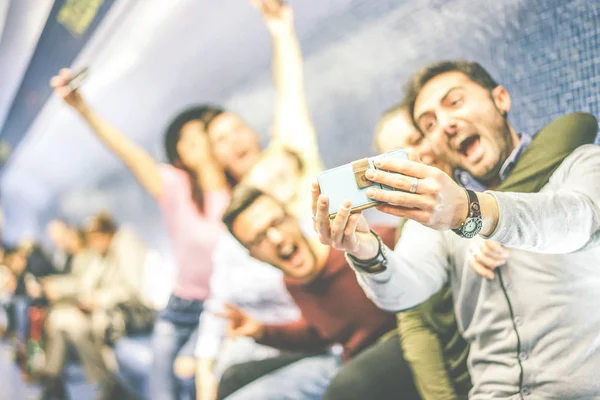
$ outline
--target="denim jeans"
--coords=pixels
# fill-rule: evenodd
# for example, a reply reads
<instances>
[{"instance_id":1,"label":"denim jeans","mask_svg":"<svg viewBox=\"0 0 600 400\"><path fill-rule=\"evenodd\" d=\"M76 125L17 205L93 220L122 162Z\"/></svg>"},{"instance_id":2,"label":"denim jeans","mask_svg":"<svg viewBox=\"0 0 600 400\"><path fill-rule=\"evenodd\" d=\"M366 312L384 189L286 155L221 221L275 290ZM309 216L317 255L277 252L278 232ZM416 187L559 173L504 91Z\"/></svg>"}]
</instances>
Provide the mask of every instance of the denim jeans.
<instances>
[{"instance_id":1,"label":"denim jeans","mask_svg":"<svg viewBox=\"0 0 600 400\"><path fill-rule=\"evenodd\" d=\"M228 396L225 400L321 400L329 384L341 366L341 359L338 355L325 354L302 359L259 378Z\"/></svg>"},{"instance_id":2,"label":"denim jeans","mask_svg":"<svg viewBox=\"0 0 600 400\"><path fill-rule=\"evenodd\" d=\"M8 314L6 308L4 304L0 303L0 331L5 331L8 329L9 323Z\"/></svg>"},{"instance_id":3,"label":"denim jeans","mask_svg":"<svg viewBox=\"0 0 600 400\"><path fill-rule=\"evenodd\" d=\"M17 339L24 344L29 337L29 327L28 312L29 302L26 296L16 296L12 299L12 303L14 312L14 328Z\"/></svg>"},{"instance_id":4,"label":"denim jeans","mask_svg":"<svg viewBox=\"0 0 600 400\"><path fill-rule=\"evenodd\" d=\"M8 343L4 341L0 341L0 399L26 399L26 393L25 386L21 378L18 368L10 361L9 354L12 352Z\"/></svg>"},{"instance_id":5,"label":"denim jeans","mask_svg":"<svg viewBox=\"0 0 600 400\"><path fill-rule=\"evenodd\" d=\"M152 362L151 336L132 336L130 337L124 337L116 341L114 348L114 352L118 366L118 378L122 385L129 391L135 394L142 399L149 399L149 385L148 380Z\"/></svg>"},{"instance_id":6,"label":"denim jeans","mask_svg":"<svg viewBox=\"0 0 600 400\"><path fill-rule=\"evenodd\" d=\"M159 315L155 323L152 340L152 349L153 359L150 377L150 399L155 400L178 400L190 398L195 398L194 387L178 379L174 376L173 365L176 358L184 356L193 357L197 336L199 318L203 308L203 302L198 300L189 300L171 296L167 307Z\"/></svg>"}]
</instances>

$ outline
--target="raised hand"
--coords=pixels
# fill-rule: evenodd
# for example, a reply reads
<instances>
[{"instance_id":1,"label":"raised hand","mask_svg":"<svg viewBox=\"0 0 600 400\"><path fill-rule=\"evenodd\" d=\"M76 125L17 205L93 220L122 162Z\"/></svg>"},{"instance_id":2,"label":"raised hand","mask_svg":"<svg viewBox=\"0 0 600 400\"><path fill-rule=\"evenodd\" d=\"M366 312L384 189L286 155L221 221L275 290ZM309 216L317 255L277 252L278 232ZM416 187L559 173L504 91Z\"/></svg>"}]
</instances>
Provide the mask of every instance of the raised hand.
<instances>
[{"instance_id":1,"label":"raised hand","mask_svg":"<svg viewBox=\"0 0 600 400\"><path fill-rule=\"evenodd\" d=\"M79 111L85 110L86 104L83 98L80 94L78 90L72 90L66 85L72 76L72 70L64 68L59 71L59 73L50 79L50 85L54 90L54 94L58 97L62 98L68 105Z\"/></svg>"},{"instance_id":2,"label":"raised hand","mask_svg":"<svg viewBox=\"0 0 600 400\"><path fill-rule=\"evenodd\" d=\"M220 313L216 313L218 316L229 319L228 336L232 338L246 336L258 339L262 336L264 329L264 325L251 317L236 306L231 304L226 304L226 310Z\"/></svg>"},{"instance_id":3,"label":"raised hand","mask_svg":"<svg viewBox=\"0 0 600 400\"><path fill-rule=\"evenodd\" d=\"M386 159L376 161L377 170L368 170L365 175L369 180L386 185L398 190L391 190L371 188L367 191L367 195L372 199L382 202L377 208L381 211L390 214L411 219L431 228L438 230L456 229L464 222L468 211L468 198L466 192L449 176L437 168L422 164L414 151L408 151L409 161Z\"/></svg>"},{"instance_id":4,"label":"raised hand","mask_svg":"<svg viewBox=\"0 0 600 400\"><path fill-rule=\"evenodd\" d=\"M270 32L275 34L293 29L293 12L290 6L286 2L279 0L250 0L251 4L260 11Z\"/></svg>"},{"instance_id":5,"label":"raised hand","mask_svg":"<svg viewBox=\"0 0 600 400\"><path fill-rule=\"evenodd\" d=\"M318 183L314 182L312 189L312 203L314 219L314 229L319 235L319 239L323 244L330 245L334 248L347 252L359 259L367 260L376 256L379 248L379 244L376 238L370 231L369 225L361 212L351 213L351 203L348 201L343 203L335 218L330 219L328 214L329 204L328 198L320 193Z\"/></svg>"},{"instance_id":6,"label":"raised hand","mask_svg":"<svg viewBox=\"0 0 600 400\"><path fill-rule=\"evenodd\" d=\"M470 249L469 264L477 273L489 280L494 279L495 275L494 270L503 265L505 265L511 253L500 244L494 241L477 238L475 243L473 243Z\"/></svg>"}]
</instances>

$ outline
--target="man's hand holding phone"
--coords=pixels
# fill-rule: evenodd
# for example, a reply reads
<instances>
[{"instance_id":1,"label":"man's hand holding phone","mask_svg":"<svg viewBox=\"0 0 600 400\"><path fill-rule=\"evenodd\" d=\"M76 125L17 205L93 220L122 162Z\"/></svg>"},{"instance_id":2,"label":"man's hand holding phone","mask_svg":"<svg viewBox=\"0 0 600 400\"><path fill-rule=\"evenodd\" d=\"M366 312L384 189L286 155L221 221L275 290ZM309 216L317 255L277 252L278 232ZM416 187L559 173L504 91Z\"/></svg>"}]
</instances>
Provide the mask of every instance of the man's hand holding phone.
<instances>
[{"instance_id":1,"label":"man's hand holding phone","mask_svg":"<svg viewBox=\"0 0 600 400\"><path fill-rule=\"evenodd\" d=\"M341 202L341 198L356 197L354 193L360 192L366 203L355 210L372 206L385 213L414 220L424 225L437 230L457 229L467 218L469 201L465 190L440 169L423 164L416 153L410 149L406 151L398 150L371 158L370 167L363 172L366 181L373 183L359 188L352 187L354 179L348 179L349 174L342 166L323 172L319 177L319 187L321 191L337 199L329 211L330 216L334 215ZM340 169L341 173L333 174ZM321 177L328 177L327 181ZM401 156L394 154L400 152Z\"/></svg>"},{"instance_id":2,"label":"man's hand holding phone","mask_svg":"<svg viewBox=\"0 0 600 400\"><path fill-rule=\"evenodd\" d=\"M370 170L365 173L367 179L390 187L397 190L389 190L370 188L366 194L369 198L382 203L377 206L378 210L393 215L410 219L436 230L458 229L463 225L469 213L469 198L465 190L460 186L449 176L438 168L423 164L415 152L408 150L409 160L383 159L376 162L377 170ZM497 225L499 212L496 199L490 193L477 193L483 224L480 234L487 237L492 234Z\"/></svg>"},{"instance_id":3,"label":"man's hand holding phone","mask_svg":"<svg viewBox=\"0 0 600 400\"><path fill-rule=\"evenodd\" d=\"M369 168L364 175L369 181L380 184L369 187L366 191L366 197L377 202L376 209L389 214L414 220L432 229L441 230L458 229L467 218L469 201L465 190L461 187L449 176L437 168L422 164L416 152L407 150L408 160L381 157L376 159L374 164L377 169ZM376 238L369 231L368 224L360 212L351 213L352 205L346 202L332 219L330 219L329 200L326 196L321 195L319 185L315 184L313 188L313 213L315 221L315 230L319 233L321 242L347 252L359 259L367 260L377 256L378 244ZM478 193L484 220L482 234L487 235L491 234L495 228L498 218L498 207L495 199L488 193Z\"/></svg>"},{"instance_id":4,"label":"man's hand holding phone","mask_svg":"<svg viewBox=\"0 0 600 400\"><path fill-rule=\"evenodd\" d=\"M468 212L468 200L466 192L449 176L439 169L423 164L415 152L408 150L408 160L399 160L383 159L376 162L377 170L371 169L366 172L366 177L371 181L388 186L396 190L390 190L371 188L367 191L367 196L372 199L381 202L376 208L382 212L414 220L424 225L437 230L457 229L464 221Z\"/></svg>"},{"instance_id":5,"label":"man's hand holding phone","mask_svg":"<svg viewBox=\"0 0 600 400\"><path fill-rule=\"evenodd\" d=\"M350 201L343 202L341 207L333 219L329 217L329 200L326 196L321 194L318 183L314 182L312 188L312 209L314 217L314 227L319 236L320 241L325 244L346 252L361 260L368 260L377 256L379 247L379 243L375 236L371 233L368 223L360 211L356 212L351 212L352 205Z\"/></svg>"}]
</instances>

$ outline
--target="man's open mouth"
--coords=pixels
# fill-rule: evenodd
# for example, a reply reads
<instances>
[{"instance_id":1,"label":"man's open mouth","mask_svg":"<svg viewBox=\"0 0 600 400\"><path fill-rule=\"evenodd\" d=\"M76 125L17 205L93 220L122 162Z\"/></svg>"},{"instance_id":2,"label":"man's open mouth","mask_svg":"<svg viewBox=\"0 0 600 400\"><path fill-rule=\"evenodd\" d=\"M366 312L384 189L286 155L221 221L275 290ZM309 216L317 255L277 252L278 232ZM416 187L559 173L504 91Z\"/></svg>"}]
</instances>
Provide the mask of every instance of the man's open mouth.
<instances>
[{"instance_id":1,"label":"man's open mouth","mask_svg":"<svg viewBox=\"0 0 600 400\"><path fill-rule=\"evenodd\" d=\"M279 254L280 258L286 261L288 261L292 259L298 252L299 247L295 244L286 244L282 246L279 250Z\"/></svg>"},{"instance_id":2,"label":"man's open mouth","mask_svg":"<svg viewBox=\"0 0 600 400\"><path fill-rule=\"evenodd\" d=\"M457 149L459 153L470 161L474 162L481 158L483 154L483 149L480 135L474 134L461 139L457 145Z\"/></svg>"},{"instance_id":3,"label":"man's open mouth","mask_svg":"<svg viewBox=\"0 0 600 400\"><path fill-rule=\"evenodd\" d=\"M471 135L461 140L458 144L458 151L463 155L468 157L476 148L479 145L480 139L479 135Z\"/></svg>"}]
</instances>

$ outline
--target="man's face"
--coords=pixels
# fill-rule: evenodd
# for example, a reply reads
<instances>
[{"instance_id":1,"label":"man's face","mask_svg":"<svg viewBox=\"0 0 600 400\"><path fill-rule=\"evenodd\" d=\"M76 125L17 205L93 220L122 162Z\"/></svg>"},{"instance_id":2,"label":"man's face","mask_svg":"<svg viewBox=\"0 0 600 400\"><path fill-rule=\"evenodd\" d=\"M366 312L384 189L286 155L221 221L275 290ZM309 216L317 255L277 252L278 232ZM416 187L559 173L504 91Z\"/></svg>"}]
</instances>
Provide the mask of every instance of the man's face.
<instances>
[{"instance_id":1,"label":"man's face","mask_svg":"<svg viewBox=\"0 0 600 400\"><path fill-rule=\"evenodd\" d=\"M51 240L56 248L63 250L67 249L69 242L69 227L64 223L60 221L53 221L48 224L47 232Z\"/></svg>"},{"instance_id":2,"label":"man's face","mask_svg":"<svg viewBox=\"0 0 600 400\"><path fill-rule=\"evenodd\" d=\"M111 243L112 239L112 235L110 234L99 232L88 232L86 235L86 246L91 250L103 255L107 253Z\"/></svg>"},{"instance_id":3,"label":"man's face","mask_svg":"<svg viewBox=\"0 0 600 400\"><path fill-rule=\"evenodd\" d=\"M216 160L223 169L230 172L239 181L258 160L260 152L259 136L248 124L235 114L226 112L216 116L209 126L208 133L210 145Z\"/></svg>"},{"instance_id":4,"label":"man's face","mask_svg":"<svg viewBox=\"0 0 600 400\"><path fill-rule=\"evenodd\" d=\"M377 134L376 141L379 152L388 152L393 150L411 148L415 150L423 163L436 167L440 169L452 177L452 169L450 165L442 156L435 153L430 141L424 138L414 125L407 112L400 112L388 118Z\"/></svg>"},{"instance_id":5,"label":"man's face","mask_svg":"<svg viewBox=\"0 0 600 400\"><path fill-rule=\"evenodd\" d=\"M19 250L14 252L11 256L7 257L7 265L12 271L16 276L20 276L27 267L27 256L23 250Z\"/></svg>"},{"instance_id":6,"label":"man's face","mask_svg":"<svg viewBox=\"0 0 600 400\"><path fill-rule=\"evenodd\" d=\"M261 196L251 205L238 216L233 225L233 233L248 250L254 258L270 264L282 270L285 275L300 280L309 280L317 273L316 259L296 220L286 212L280 204L268 196Z\"/></svg>"},{"instance_id":7,"label":"man's face","mask_svg":"<svg viewBox=\"0 0 600 400\"><path fill-rule=\"evenodd\" d=\"M482 182L496 178L503 163L508 157L514 146L508 125L504 116L510 109L510 97L501 85L490 91L469 79L464 73L452 71L440 74L425 84L416 99L414 113L415 122L427 139L434 145L434 149L444 155L454 167L463 169Z\"/></svg>"}]
</instances>

